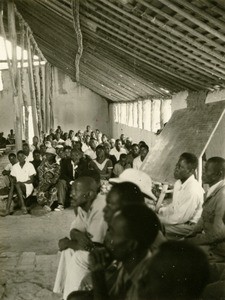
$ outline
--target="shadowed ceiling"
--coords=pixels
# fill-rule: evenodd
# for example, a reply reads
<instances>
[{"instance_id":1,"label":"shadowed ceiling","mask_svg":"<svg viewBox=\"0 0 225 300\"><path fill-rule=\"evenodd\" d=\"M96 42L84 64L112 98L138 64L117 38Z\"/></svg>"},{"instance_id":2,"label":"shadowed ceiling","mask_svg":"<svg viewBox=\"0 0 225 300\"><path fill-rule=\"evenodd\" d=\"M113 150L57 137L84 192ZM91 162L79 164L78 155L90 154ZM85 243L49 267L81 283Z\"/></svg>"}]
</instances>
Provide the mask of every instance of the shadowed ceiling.
<instances>
[{"instance_id":1,"label":"shadowed ceiling","mask_svg":"<svg viewBox=\"0 0 225 300\"><path fill-rule=\"evenodd\" d=\"M80 21L83 38L83 53L80 63L80 83L104 97L112 101L131 101L142 98L162 98L167 97L176 92L187 89L194 90L201 90L225 87L225 1L220 0L85 0L80 0ZM18 10L33 31L34 37L46 59L73 79L75 79L75 58L77 50L77 40L74 28L72 7L70 0L17 0L15 2Z\"/></svg>"}]
</instances>

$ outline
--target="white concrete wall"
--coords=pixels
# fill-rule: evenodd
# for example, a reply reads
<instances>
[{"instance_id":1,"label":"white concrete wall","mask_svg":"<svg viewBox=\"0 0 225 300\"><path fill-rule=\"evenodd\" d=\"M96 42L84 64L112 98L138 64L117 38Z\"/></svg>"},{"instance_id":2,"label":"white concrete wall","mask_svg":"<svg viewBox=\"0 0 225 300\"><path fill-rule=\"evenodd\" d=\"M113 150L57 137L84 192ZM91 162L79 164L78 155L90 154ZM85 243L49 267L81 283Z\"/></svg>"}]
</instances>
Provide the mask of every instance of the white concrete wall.
<instances>
[{"instance_id":1,"label":"white concrete wall","mask_svg":"<svg viewBox=\"0 0 225 300\"><path fill-rule=\"evenodd\" d=\"M103 133L109 134L109 121L108 102L97 94L82 86L79 86L67 76L56 70L54 74L54 91L53 102L55 118L55 127L60 124L64 131L71 129L76 131L81 128L83 131L88 123L94 129L99 128ZM6 137L10 130L14 128L14 115L15 117L11 83L8 70L2 70L3 91L0 91L0 132L3 131ZM25 89L28 97L28 101L30 101L30 95L28 79L28 75L25 73ZM31 127L30 131L33 135L33 130Z\"/></svg>"},{"instance_id":2,"label":"white concrete wall","mask_svg":"<svg viewBox=\"0 0 225 300\"><path fill-rule=\"evenodd\" d=\"M80 130L78 129L84 130L86 127L86 125L90 125L94 130L98 128L101 131L109 135L109 118L108 103L105 99L88 89L83 86L79 86L68 77L58 70L55 70L54 75L54 94L53 98L54 102L54 114L55 118L54 122L55 126L61 125L63 131L67 131L71 129L75 131Z\"/></svg>"},{"instance_id":3,"label":"white concrete wall","mask_svg":"<svg viewBox=\"0 0 225 300\"><path fill-rule=\"evenodd\" d=\"M124 133L126 137L131 137L134 143L138 143L140 141L144 141L149 145L147 146L151 147L154 145L157 138L157 136L153 133L146 130L133 127L118 123L114 123L113 127L112 136L115 138L119 138L122 133Z\"/></svg>"}]
</instances>

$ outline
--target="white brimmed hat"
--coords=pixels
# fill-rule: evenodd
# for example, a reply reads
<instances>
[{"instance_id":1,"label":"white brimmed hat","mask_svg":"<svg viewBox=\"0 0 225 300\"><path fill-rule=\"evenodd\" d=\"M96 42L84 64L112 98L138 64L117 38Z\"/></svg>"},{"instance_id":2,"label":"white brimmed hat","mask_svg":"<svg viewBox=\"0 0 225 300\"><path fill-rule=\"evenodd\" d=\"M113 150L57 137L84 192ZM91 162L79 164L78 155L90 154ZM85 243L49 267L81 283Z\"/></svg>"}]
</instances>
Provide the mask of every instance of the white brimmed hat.
<instances>
[{"instance_id":1,"label":"white brimmed hat","mask_svg":"<svg viewBox=\"0 0 225 300\"><path fill-rule=\"evenodd\" d=\"M56 155L56 150L53 148L47 148L46 153L47 154L48 153L54 155Z\"/></svg>"},{"instance_id":2,"label":"white brimmed hat","mask_svg":"<svg viewBox=\"0 0 225 300\"><path fill-rule=\"evenodd\" d=\"M64 148L64 146L60 144L58 144L55 148L55 149L59 149Z\"/></svg>"},{"instance_id":3,"label":"white brimmed hat","mask_svg":"<svg viewBox=\"0 0 225 300\"><path fill-rule=\"evenodd\" d=\"M152 181L149 175L142 171L130 168L123 171L118 178L113 178L109 179L110 184L111 183L115 183L130 182L135 184L140 188L141 192L145 194L151 198L155 200L157 199L155 195L152 192Z\"/></svg>"}]
</instances>

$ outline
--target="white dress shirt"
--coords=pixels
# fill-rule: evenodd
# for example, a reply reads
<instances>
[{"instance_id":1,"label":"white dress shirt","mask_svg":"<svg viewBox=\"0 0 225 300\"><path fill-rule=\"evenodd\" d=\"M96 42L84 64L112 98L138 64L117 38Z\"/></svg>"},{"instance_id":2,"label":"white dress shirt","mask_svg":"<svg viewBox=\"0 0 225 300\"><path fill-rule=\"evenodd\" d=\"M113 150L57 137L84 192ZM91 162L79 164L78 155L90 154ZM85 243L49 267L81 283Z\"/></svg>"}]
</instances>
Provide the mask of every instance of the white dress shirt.
<instances>
[{"instance_id":1,"label":"white dress shirt","mask_svg":"<svg viewBox=\"0 0 225 300\"><path fill-rule=\"evenodd\" d=\"M19 162L12 166L11 172L11 176L16 177L17 182L23 182L23 183L31 179L30 178L30 177L36 174L35 168L34 167L32 163L26 162L25 163L21 169ZM32 194L33 188L33 184L31 183L25 183L26 189L26 197L27 197Z\"/></svg>"},{"instance_id":2,"label":"white dress shirt","mask_svg":"<svg viewBox=\"0 0 225 300\"><path fill-rule=\"evenodd\" d=\"M140 156L136 157L133 161L133 168L139 170L143 162L141 160Z\"/></svg>"},{"instance_id":3,"label":"white dress shirt","mask_svg":"<svg viewBox=\"0 0 225 300\"><path fill-rule=\"evenodd\" d=\"M107 223L104 221L103 210L106 204L105 195L98 194L97 197L92 204L92 205L88 212L86 212L80 207L78 207L76 219L72 222L71 227L72 230L74 228L82 232L87 232L91 234L91 240L94 242L103 243L107 229Z\"/></svg>"},{"instance_id":4,"label":"white dress shirt","mask_svg":"<svg viewBox=\"0 0 225 300\"><path fill-rule=\"evenodd\" d=\"M173 198L172 203L165 207L160 208L159 213L159 217L162 223L167 224L175 225L176 224L182 224L188 222L197 223L200 217L201 217L204 191L200 184L194 177L194 175L192 175L183 183L179 180L176 181L174 187Z\"/></svg>"},{"instance_id":5,"label":"white dress shirt","mask_svg":"<svg viewBox=\"0 0 225 300\"><path fill-rule=\"evenodd\" d=\"M110 150L110 155L114 155L116 158L118 162L120 158L121 153L122 154L126 154L127 153L125 149L123 148L120 149L120 151L117 151L117 149L115 147Z\"/></svg>"},{"instance_id":6,"label":"white dress shirt","mask_svg":"<svg viewBox=\"0 0 225 300\"><path fill-rule=\"evenodd\" d=\"M88 156L93 160L96 159L96 152L94 151L90 148L88 149L83 153Z\"/></svg>"},{"instance_id":7,"label":"white dress shirt","mask_svg":"<svg viewBox=\"0 0 225 300\"><path fill-rule=\"evenodd\" d=\"M25 160L26 158L26 162L30 162L33 161L33 152L30 151L28 156L26 156Z\"/></svg>"}]
</instances>

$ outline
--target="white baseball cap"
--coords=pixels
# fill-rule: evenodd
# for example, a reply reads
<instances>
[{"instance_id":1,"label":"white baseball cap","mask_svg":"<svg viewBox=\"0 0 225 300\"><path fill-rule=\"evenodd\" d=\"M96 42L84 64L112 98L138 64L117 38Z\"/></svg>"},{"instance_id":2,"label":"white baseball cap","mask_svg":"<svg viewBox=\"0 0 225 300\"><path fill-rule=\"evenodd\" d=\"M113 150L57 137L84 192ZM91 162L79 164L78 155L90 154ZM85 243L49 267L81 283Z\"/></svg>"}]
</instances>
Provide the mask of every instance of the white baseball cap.
<instances>
[{"instance_id":1,"label":"white baseball cap","mask_svg":"<svg viewBox=\"0 0 225 300\"><path fill-rule=\"evenodd\" d=\"M123 171L118 178L113 178L109 179L110 184L111 183L115 183L130 182L135 184L140 188L141 192L145 194L154 200L157 200L156 196L152 193L152 181L149 175L142 171L130 168Z\"/></svg>"}]
</instances>

